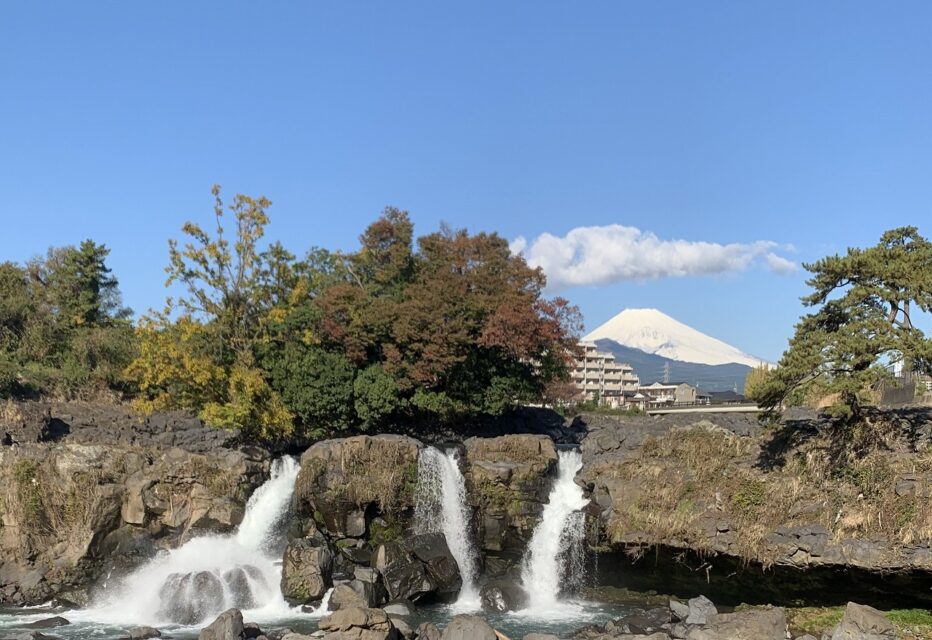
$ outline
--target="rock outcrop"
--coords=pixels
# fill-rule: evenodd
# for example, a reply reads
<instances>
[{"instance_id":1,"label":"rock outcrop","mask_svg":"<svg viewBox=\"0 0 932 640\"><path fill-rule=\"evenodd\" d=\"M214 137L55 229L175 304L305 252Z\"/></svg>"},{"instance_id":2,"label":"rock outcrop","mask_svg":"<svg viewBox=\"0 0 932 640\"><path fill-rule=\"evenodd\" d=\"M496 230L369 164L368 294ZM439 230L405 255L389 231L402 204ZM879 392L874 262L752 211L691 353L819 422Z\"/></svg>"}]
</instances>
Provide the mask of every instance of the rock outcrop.
<instances>
[{"instance_id":1,"label":"rock outcrop","mask_svg":"<svg viewBox=\"0 0 932 640\"><path fill-rule=\"evenodd\" d=\"M775 429L764 430L753 415L717 414L670 415L661 418L588 416L590 430L581 444L585 464L580 476L591 494L589 545L600 550L600 566L611 583L615 579L635 580L638 570L626 572L630 558L647 551L660 561L652 563L676 574L666 581L668 589L701 565L702 581L734 592L716 592L716 596L736 604L751 585L761 600L786 601L827 592L825 586L838 583L834 572L845 571L845 588L832 592L836 602L855 597L883 598L883 593L908 592L912 606L932 605L932 597L917 586L932 574L932 545L923 532L932 522L932 509L926 496L932 495L932 476L914 463L932 449L932 414L919 410L873 415L869 425L859 430L833 424L810 413L795 412ZM687 560L681 571L662 557L678 556ZM656 588L654 583L622 582L618 586ZM692 588L703 588L698 579Z\"/></svg>"},{"instance_id":2,"label":"rock outcrop","mask_svg":"<svg viewBox=\"0 0 932 640\"><path fill-rule=\"evenodd\" d=\"M477 512L479 545L482 550L495 553L502 552L518 557L524 552L546 502L557 461L557 454L553 441L547 436L521 434L487 438L471 438L465 441L468 495Z\"/></svg>"},{"instance_id":3,"label":"rock outcrop","mask_svg":"<svg viewBox=\"0 0 932 640\"><path fill-rule=\"evenodd\" d=\"M57 595L79 604L87 600L89 589L104 572L125 572L153 556L161 548L170 548L200 532L230 532L240 523L249 494L268 477L270 455L259 448L234 449L234 434L205 428L198 420L176 414L145 418L116 407L77 404L55 405L23 403L19 421L0 425L6 432L7 446L0 446L0 482L8 489L3 496L0 535L0 603L36 604Z\"/></svg>"}]
</instances>

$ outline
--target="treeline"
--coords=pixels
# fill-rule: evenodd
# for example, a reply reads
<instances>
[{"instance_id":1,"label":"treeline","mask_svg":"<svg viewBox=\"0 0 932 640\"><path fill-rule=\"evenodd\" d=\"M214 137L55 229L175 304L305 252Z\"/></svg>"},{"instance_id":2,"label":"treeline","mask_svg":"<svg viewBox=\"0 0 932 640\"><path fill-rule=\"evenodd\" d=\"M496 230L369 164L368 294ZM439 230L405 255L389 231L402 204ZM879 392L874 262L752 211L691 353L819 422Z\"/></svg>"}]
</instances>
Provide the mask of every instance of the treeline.
<instances>
[{"instance_id":1,"label":"treeline","mask_svg":"<svg viewBox=\"0 0 932 640\"><path fill-rule=\"evenodd\" d=\"M191 222L183 226L184 239L169 241L168 288L179 295L169 297L163 310L143 316L133 328L120 304L117 282L105 264L107 249L88 240L78 248L55 249L45 258L23 266L7 263L0 266L0 394L78 396L109 392L131 400L142 411L184 409L197 412L210 426L237 428L260 438L298 433L313 436L376 428L395 421L418 423L461 421L477 415L498 415L523 402L553 402L566 388L567 367L582 322L577 309L562 299L543 297L544 275L510 252L507 241L497 235L446 229L417 238L407 213L390 207L360 235L360 249L348 254L315 248L299 258L279 242L263 245L270 201L238 194L227 207L215 186L214 221L210 230Z\"/></svg>"}]
</instances>

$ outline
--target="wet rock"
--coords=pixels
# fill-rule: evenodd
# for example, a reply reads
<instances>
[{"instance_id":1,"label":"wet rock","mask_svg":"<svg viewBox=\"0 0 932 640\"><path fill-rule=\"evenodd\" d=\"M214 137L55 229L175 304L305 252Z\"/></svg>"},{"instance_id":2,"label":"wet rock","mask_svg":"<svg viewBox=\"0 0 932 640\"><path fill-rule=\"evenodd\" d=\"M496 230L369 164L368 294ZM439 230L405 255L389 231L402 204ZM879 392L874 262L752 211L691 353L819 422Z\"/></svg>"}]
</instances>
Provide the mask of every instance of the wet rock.
<instances>
[{"instance_id":1,"label":"wet rock","mask_svg":"<svg viewBox=\"0 0 932 640\"><path fill-rule=\"evenodd\" d=\"M556 635L549 634L535 633L531 633L524 636L523 640L560 640Z\"/></svg>"},{"instance_id":2,"label":"wet rock","mask_svg":"<svg viewBox=\"0 0 932 640\"><path fill-rule=\"evenodd\" d=\"M247 609L257 606L257 602L254 598L246 570L242 567L237 567L224 573L223 580L232 599L232 603L236 608Z\"/></svg>"},{"instance_id":3,"label":"wet rock","mask_svg":"<svg viewBox=\"0 0 932 640\"><path fill-rule=\"evenodd\" d=\"M129 640L148 640L152 638L157 638L161 637L161 632L157 629L147 626L138 626L130 629L127 636Z\"/></svg>"},{"instance_id":4,"label":"wet rock","mask_svg":"<svg viewBox=\"0 0 932 640\"><path fill-rule=\"evenodd\" d=\"M252 640L264 636L263 632L257 623L250 622L244 623L243 630L243 636L248 640Z\"/></svg>"},{"instance_id":5,"label":"wet rock","mask_svg":"<svg viewBox=\"0 0 932 640\"><path fill-rule=\"evenodd\" d=\"M405 549L415 558L426 565L426 572L433 585L433 591L439 594L456 594L462 586L462 581L457 564L450 551L444 535L440 533L431 533L413 536L405 541Z\"/></svg>"},{"instance_id":6,"label":"wet rock","mask_svg":"<svg viewBox=\"0 0 932 640\"><path fill-rule=\"evenodd\" d=\"M324 631L324 640L398 640L399 633L384 611L380 609L354 607L340 610L321 619L318 625L319 629Z\"/></svg>"},{"instance_id":7,"label":"wet rock","mask_svg":"<svg viewBox=\"0 0 932 640\"><path fill-rule=\"evenodd\" d=\"M513 611L521 608L527 604L528 597L522 586L513 581L507 580L494 580L481 587L480 596L483 608L492 611Z\"/></svg>"},{"instance_id":8,"label":"wet rock","mask_svg":"<svg viewBox=\"0 0 932 640\"><path fill-rule=\"evenodd\" d=\"M318 546L309 540L303 539L290 542L284 554L282 569L281 588L283 595L290 600L305 603L321 598L332 585L333 556L326 547Z\"/></svg>"},{"instance_id":9,"label":"wet rock","mask_svg":"<svg viewBox=\"0 0 932 640\"><path fill-rule=\"evenodd\" d=\"M704 626L691 628L687 635L687 640L786 640L787 623L785 613L782 607L762 610L751 610L725 614L709 614Z\"/></svg>"},{"instance_id":10,"label":"wet rock","mask_svg":"<svg viewBox=\"0 0 932 640\"><path fill-rule=\"evenodd\" d=\"M184 574L171 574L159 591L160 599L159 618L182 624L191 625L203 622L212 613L222 608L224 601L224 588L219 578L208 572L199 572Z\"/></svg>"},{"instance_id":11,"label":"wet rock","mask_svg":"<svg viewBox=\"0 0 932 640\"><path fill-rule=\"evenodd\" d=\"M23 625L25 628L34 629L47 629L65 626L71 624L69 620L59 616L52 617Z\"/></svg>"},{"instance_id":12,"label":"wet rock","mask_svg":"<svg viewBox=\"0 0 932 640\"><path fill-rule=\"evenodd\" d=\"M831 640L891 640L897 637L895 627L880 611L868 606L849 602L847 605L842 619L831 632Z\"/></svg>"},{"instance_id":13,"label":"wet rock","mask_svg":"<svg viewBox=\"0 0 932 640\"><path fill-rule=\"evenodd\" d=\"M428 579L425 567L422 563L408 559L403 558L382 569L383 582L390 599L409 599L416 601L433 590L434 584Z\"/></svg>"},{"instance_id":14,"label":"wet rock","mask_svg":"<svg viewBox=\"0 0 932 640\"><path fill-rule=\"evenodd\" d=\"M709 616L717 613L717 609L709 599L702 595L688 600L688 615L685 621L688 624L705 624Z\"/></svg>"},{"instance_id":15,"label":"wet rock","mask_svg":"<svg viewBox=\"0 0 932 640\"><path fill-rule=\"evenodd\" d=\"M386 604L382 608L387 614L393 616L412 616L417 614L417 608L411 601L402 599L392 601Z\"/></svg>"},{"instance_id":16,"label":"wet rock","mask_svg":"<svg viewBox=\"0 0 932 640\"><path fill-rule=\"evenodd\" d=\"M442 633L441 640L497 640L496 633L486 620L478 616L462 614L453 617Z\"/></svg>"},{"instance_id":17,"label":"wet rock","mask_svg":"<svg viewBox=\"0 0 932 640\"><path fill-rule=\"evenodd\" d=\"M201 640L242 640L244 636L244 625L241 611L233 608L226 611L221 614L209 625L200 631L198 638Z\"/></svg>"}]
</instances>

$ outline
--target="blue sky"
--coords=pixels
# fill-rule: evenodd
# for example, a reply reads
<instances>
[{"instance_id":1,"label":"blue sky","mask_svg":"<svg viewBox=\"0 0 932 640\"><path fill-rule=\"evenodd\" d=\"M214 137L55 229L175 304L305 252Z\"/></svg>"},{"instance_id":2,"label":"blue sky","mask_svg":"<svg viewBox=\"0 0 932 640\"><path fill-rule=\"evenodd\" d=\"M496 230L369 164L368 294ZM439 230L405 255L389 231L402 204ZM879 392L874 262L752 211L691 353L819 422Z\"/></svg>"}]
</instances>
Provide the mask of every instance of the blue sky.
<instances>
[{"instance_id":1,"label":"blue sky","mask_svg":"<svg viewBox=\"0 0 932 640\"><path fill-rule=\"evenodd\" d=\"M875 242L884 229L909 223L932 235L932 4L925 2L511 2L433 3L9 2L0 3L0 217L0 259L24 260L50 247L91 238L108 245L127 303L139 311L162 304L166 242L187 219L210 219L210 186L272 198L270 235L298 253L313 245L352 250L359 232L388 204L408 209L420 233L434 231L442 221L475 231L492 229L524 246L563 281L559 292L580 305L591 329L625 307L654 307L760 357L777 360L801 311L805 273L769 268Z\"/></svg>"}]
</instances>

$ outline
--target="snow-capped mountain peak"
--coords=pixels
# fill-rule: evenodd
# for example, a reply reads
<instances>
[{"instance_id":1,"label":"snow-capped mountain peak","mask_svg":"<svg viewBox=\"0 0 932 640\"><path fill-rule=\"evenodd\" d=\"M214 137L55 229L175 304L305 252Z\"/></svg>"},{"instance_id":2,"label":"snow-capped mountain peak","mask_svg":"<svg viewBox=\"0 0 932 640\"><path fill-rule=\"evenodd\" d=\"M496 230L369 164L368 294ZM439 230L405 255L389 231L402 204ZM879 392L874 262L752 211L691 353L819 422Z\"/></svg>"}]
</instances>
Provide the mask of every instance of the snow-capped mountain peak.
<instances>
[{"instance_id":1,"label":"snow-capped mountain peak","mask_svg":"<svg viewBox=\"0 0 932 640\"><path fill-rule=\"evenodd\" d=\"M655 309L626 309L585 336L584 340L589 341L608 339L628 347L680 361L713 365L737 363L755 367L766 361L747 354L724 342L700 332Z\"/></svg>"}]
</instances>

